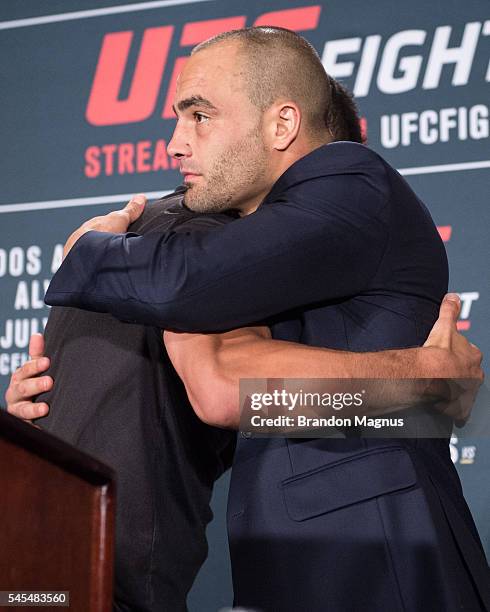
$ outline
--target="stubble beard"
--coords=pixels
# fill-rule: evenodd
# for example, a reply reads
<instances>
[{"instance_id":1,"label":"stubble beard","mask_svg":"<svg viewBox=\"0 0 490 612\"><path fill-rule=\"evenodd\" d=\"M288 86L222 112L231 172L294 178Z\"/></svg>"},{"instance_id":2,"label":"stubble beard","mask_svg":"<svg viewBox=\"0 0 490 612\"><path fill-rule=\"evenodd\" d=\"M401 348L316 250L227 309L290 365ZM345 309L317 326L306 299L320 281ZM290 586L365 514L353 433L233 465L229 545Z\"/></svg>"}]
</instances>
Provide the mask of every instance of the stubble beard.
<instances>
[{"instance_id":1,"label":"stubble beard","mask_svg":"<svg viewBox=\"0 0 490 612\"><path fill-rule=\"evenodd\" d=\"M227 210L246 207L246 200L248 193L252 197L254 187L263 184L266 173L267 152L259 132L256 127L246 137L229 147L215 163L209 172L205 185L190 184L184 196L184 203L191 210L201 213L219 213Z\"/></svg>"}]
</instances>

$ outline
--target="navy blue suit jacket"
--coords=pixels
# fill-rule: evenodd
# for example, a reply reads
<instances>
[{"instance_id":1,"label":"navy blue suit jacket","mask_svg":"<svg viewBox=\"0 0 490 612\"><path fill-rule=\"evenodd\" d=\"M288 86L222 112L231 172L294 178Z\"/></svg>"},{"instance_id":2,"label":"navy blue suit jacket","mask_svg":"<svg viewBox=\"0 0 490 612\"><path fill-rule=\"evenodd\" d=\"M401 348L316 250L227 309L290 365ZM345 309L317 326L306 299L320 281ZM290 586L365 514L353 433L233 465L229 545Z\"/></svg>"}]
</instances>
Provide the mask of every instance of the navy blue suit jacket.
<instances>
[{"instance_id":1,"label":"navy blue suit jacket","mask_svg":"<svg viewBox=\"0 0 490 612\"><path fill-rule=\"evenodd\" d=\"M281 176L257 212L208 233L196 235L168 234L162 236L111 235L90 231L77 242L50 285L46 302L111 313L124 320L189 331L216 331L268 320L274 337L319 346L361 351L421 345L436 318L440 301L447 289L448 271L444 247L428 212L400 175L375 153L360 144L343 142L325 145L296 162ZM229 507L229 525L236 604L274 611L365 610L482 610L489 601L487 568L477 534L449 454L447 440L305 439L241 439L239 443L233 470Z\"/></svg>"}]
</instances>

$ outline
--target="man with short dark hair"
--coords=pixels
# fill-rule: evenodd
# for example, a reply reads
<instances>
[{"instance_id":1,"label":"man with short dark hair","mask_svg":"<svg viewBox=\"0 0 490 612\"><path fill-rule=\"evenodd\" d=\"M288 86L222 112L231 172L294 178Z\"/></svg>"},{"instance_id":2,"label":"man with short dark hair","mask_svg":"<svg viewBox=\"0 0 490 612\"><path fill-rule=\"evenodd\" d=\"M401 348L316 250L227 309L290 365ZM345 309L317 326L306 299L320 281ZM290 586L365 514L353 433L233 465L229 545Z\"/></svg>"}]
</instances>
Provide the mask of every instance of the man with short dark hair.
<instances>
[{"instance_id":1,"label":"man with short dark hair","mask_svg":"<svg viewBox=\"0 0 490 612\"><path fill-rule=\"evenodd\" d=\"M178 81L175 105L178 122L168 151L180 162L187 186L184 205L199 212L238 209L241 218L216 230L199 234L117 235L127 227L109 216L85 224L71 236L66 246L67 257L48 290L48 302L110 313L123 319L188 331L217 331L267 320L274 338L318 346L364 351L422 344L434 320L448 282L444 249L427 211L400 176L379 157L359 144L335 141L340 120L331 103L336 96L315 52L297 35L277 28L254 28L216 37L195 50ZM468 610L482 609L488 597L483 554L448 453L447 441L346 440L239 440L239 452L234 466L229 518L236 604L277 611L362 609L453 610L463 602ZM416 371L416 352L401 353L410 374ZM374 356L374 373L379 365Z\"/></svg>"}]
</instances>

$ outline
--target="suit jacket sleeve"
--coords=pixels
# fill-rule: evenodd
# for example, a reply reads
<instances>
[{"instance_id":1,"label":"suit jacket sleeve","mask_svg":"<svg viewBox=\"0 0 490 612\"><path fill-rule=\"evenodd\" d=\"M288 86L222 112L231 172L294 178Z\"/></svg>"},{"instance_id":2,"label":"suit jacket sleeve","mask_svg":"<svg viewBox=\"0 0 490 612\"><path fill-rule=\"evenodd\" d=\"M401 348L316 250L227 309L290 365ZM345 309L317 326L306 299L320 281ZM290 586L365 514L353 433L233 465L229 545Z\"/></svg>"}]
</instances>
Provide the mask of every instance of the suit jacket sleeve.
<instances>
[{"instance_id":1,"label":"suit jacket sleeve","mask_svg":"<svg viewBox=\"0 0 490 612\"><path fill-rule=\"evenodd\" d=\"M171 329L190 331L219 331L253 323L296 307L360 293L376 272L387 242L386 195L367 172L355 174L320 177L289 187L274 201L265 203L253 214L209 231L139 235L129 234L120 235L90 231L79 239L52 280L46 298L47 304L70 306L112 314L120 319Z\"/></svg>"}]
</instances>

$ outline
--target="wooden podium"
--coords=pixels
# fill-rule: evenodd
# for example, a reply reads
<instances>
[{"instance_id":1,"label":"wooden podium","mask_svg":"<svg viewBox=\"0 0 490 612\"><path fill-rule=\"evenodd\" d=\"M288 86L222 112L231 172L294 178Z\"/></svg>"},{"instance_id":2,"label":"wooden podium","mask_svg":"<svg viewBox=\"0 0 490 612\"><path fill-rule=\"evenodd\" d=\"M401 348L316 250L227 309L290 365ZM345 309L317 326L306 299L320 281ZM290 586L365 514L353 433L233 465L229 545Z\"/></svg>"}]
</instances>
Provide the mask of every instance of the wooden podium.
<instances>
[{"instance_id":1,"label":"wooden podium","mask_svg":"<svg viewBox=\"0 0 490 612\"><path fill-rule=\"evenodd\" d=\"M0 591L69 591L69 612L108 612L112 609L113 541L115 498L114 473L110 468L57 438L0 410ZM58 605L48 605L43 609L59 609ZM44 608L33 607L28 609L39 610Z\"/></svg>"}]
</instances>

